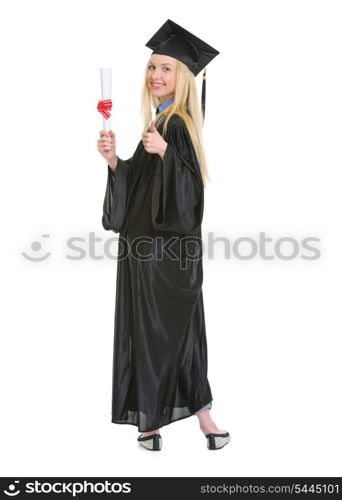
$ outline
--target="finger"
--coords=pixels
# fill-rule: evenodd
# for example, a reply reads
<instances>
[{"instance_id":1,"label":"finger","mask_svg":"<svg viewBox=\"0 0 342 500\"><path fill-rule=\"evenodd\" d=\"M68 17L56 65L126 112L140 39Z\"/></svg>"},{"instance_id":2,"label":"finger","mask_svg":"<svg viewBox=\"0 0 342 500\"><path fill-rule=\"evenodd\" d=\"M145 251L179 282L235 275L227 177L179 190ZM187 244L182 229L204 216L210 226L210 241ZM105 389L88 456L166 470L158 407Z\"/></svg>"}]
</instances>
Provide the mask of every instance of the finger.
<instances>
[{"instance_id":1,"label":"finger","mask_svg":"<svg viewBox=\"0 0 342 500\"><path fill-rule=\"evenodd\" d=\"M113 141L109 138L101 138L103 139L99 139L98 142L104 144L113 144Z\"/></svg>"}]
</instances>

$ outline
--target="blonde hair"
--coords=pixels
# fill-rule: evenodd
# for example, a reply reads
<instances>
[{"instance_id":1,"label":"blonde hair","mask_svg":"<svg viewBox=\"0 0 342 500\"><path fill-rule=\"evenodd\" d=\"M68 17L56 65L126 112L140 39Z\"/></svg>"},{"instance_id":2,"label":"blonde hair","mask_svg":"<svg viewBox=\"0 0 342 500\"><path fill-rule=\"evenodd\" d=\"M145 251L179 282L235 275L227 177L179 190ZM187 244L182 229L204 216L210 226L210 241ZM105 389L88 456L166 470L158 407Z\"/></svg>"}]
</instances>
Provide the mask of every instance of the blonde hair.
<instances>
[{"instance_id":1,"label":"blonde hair","mask_svg":"<svg viewBox=\"0 0 342 500\"><path fill-rule=\"evenodd\" d=\"M156 120L156 127L159 123L163 123L162 136L165 137L169 120L173 114L177 114L183 119L190 136L200 168L204 187L206 187L206 179L210 180L209 174L207 168L202 135L203 120L203 116L199 106L195 79L193 73L189 70L187 66L180 61L176 59L176 88L173 102L162 111L158 113ZM156 109L160 103L160 99L152 95L149 87L147 83L147 76L149 63L147 63L145 70L144 80L141 97L141 112L144 124L144 133L149 130L152 117L151 102Z\"/></svg>"}]
</instances>

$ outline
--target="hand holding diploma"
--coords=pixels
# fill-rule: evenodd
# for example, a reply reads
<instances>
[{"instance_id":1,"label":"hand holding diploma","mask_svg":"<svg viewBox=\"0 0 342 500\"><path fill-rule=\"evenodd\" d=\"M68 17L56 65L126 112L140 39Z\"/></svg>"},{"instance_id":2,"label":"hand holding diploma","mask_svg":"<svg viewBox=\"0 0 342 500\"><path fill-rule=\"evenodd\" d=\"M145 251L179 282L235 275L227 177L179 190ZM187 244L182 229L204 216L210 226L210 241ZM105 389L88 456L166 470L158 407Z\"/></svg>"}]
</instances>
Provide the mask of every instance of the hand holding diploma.
<instances>
[{"instance_id":1,"label":"hand holding diploma","mask_svg":"<svg viewBox=\"0 0 342 500\"><path fill-rule=\"evenodd\" d=\"M112 130L108 131L102 130L100 132L100 138L97 142L97 148L101 155L105 158L107 162L110 166L113 171L115 170L117 162L116 153L116 142L115 135Z\"/></svg>"}]
</instances>

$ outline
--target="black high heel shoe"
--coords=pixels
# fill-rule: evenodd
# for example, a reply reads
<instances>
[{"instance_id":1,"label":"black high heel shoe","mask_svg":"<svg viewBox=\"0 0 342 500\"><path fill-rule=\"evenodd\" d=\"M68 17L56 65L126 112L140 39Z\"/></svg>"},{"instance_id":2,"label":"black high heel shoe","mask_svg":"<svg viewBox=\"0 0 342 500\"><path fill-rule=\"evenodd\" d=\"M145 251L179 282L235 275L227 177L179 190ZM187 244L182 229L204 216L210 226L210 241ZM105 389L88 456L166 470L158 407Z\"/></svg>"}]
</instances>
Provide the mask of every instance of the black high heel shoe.
<instances>
[{"instance_id":1,"label":"black high heel shoe","mask_svg":"<svg viewBox=\"0 0 342 500\"><path fill-rule=\"evenodd\" d=\"M226 432L222 434L212 433L206 434L205 436L207 440L207 445L208 449L213 450L221 449L222 448L227 444L228 444L231 438L229 432Z\"/></svg>"},{"instance_id":2,"label":"black high heel shoe","mask_svg":"<svg viewBox=\"0 0 342 500\"><path fill-rule=\"evenodd\" d=\"M161 434L157 433L143 437L143 432L137 439L138 443L145 448L151 451L160 451L162 447L162 439Z\"/></svg>"}]
</instances>

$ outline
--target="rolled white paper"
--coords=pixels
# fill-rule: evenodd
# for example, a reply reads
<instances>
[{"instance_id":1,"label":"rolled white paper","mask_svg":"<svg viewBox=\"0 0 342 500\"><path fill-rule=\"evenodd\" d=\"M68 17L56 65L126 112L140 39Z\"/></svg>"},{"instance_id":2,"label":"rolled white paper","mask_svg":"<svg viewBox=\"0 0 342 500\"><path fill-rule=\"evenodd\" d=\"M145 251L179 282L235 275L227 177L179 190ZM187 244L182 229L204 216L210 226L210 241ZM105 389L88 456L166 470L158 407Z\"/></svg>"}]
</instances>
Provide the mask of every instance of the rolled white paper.
<instances>
[{"instance_id":1,"label":"rolled white paper","mask_svg":"<svg viewBox=\"0 0 342 500\"><path fill-rule=\"evenodd\" d=\"M101 82L101 86L102 100L109 99L111 99L111 68L100 68ZM103 115L103 130L107 131L111 130L111 118L110 116L107 120Z\"/></svg>"}]
</instances>

